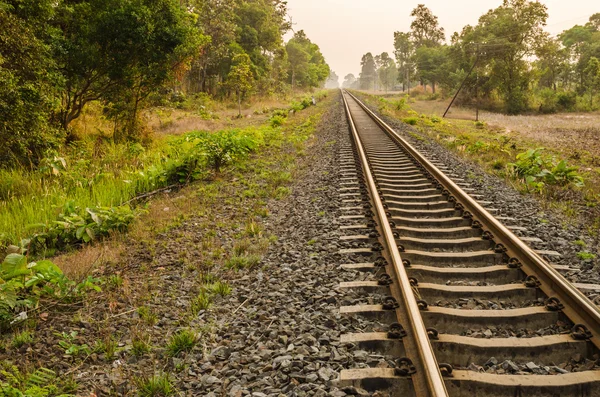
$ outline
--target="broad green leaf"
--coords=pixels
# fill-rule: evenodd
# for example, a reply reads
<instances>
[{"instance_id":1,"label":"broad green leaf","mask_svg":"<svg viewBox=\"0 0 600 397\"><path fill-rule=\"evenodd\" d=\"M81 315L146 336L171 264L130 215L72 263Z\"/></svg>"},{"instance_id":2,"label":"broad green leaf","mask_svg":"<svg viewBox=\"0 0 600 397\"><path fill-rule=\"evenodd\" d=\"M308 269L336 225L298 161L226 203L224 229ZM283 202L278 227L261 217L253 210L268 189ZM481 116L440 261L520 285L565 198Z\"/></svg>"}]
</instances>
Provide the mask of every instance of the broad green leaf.
<instances>
[{"instance_id":1,"label":"broad green leaf","mask_svg":"<svg viewBox=\"0 0 600 397\"><path fill-rule=\"evenodd\" d=\"M18 254L9 254L2 263L0 267L3 279L7 280L24 275L30 274L31 273L27 266L27 259L24 255Z\"/></svg>"}]
</instances>

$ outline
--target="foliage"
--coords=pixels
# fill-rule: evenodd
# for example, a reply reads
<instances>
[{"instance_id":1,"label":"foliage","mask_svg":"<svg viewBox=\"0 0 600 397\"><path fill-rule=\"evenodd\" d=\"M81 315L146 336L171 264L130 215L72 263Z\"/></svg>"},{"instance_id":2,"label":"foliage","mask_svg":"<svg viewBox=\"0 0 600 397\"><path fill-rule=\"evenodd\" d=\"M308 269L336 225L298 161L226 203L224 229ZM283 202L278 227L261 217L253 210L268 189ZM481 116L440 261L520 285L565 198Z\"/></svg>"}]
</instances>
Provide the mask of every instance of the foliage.
<instances>
[{"instance_id":1,"label":"foliage","mask_svg":"<svg viewBox=\"0 0 600 397\"><path fill-rule=\"evenodd\" d=\"M66 278L60 269L48 259L35 262L28 262L27 257L21 254L13 253L8 255L0 265L0 329L14 323L27 319L27 311L37 309L39 303L42 298L55 299L73 299L91 289L99 291L96 280L89 278L81 283L77 284Z\"/></svg>"},{"instance_id":2,"label":"foliage","mask_svg":"<svg viewBox=\"0 0 600 397\"><path fill-rule=\"evenodd\" d=\"M0 385L0 397L47 397L51 396L64 397L74 396L74 394L65 394L72 391L60 384L61 383L55 372L47 368L43 367L37 369L31 373L23 373L15 366L8 362L3 362L0 371L0 375L4 380Z\"/></svg>"},{"instance_id":3,"label":"foliage","mask_svg":"<svg viewBox=\"0 0 600 397\"><path fill-rule=\"evenodd\" d=\"M129 224L135 217L135 213L129 206L111 207L102 207L86 208L84 212L71 201L65 204L62 211L57 220L48 225L40 225L44 230L31 236L29 248L33 253L40 252L50 249L64 250L66 248L90 242L96 239L107 235L112 232L121 232L126 230Z\"/></svg>"},{"instance_id":4,"label":"foliage","mask_svg":"<svg viewBox=\"0 0 600 397\"><path fill-rule=\"evenodd\" d=\"M330 69L325 60L318 45L313 44L302 29L294 34L293 38L289 40L286 46L287 55L289 60L288 80L293 88L298 87L308 88L321 86L330 74Z\"/></svg>"},{"instance_id":5,"label":"foliage","mask_svg":"<svg viewBox=\"0 0 600 397\"><path fill-rule=\"evenodd\" d=\"M77 356L81 354L85 354L87 355L91 354L91 348L86 344L81 344L77 343L77 339L78 331L72 331L68 333L67 332L55 333L61 339L57 342L59 346L64 349L66 355Z\"/></svg>"},{"instance_id":6,"label":"foliage","mask_svg":"<svg viewBox=\"0 0 600 397\"><path fill-rule=\"evenodd\" d=\"M536 191L541 191L545 185L554 185L565 186L571 184L578 187L583 187L583 178L579 175L577 167L569 167L565 160L561 160L557 163L552 159L547 157L542 154L543 148L537 148L518 154L515 162L509 164L509 168L516 177L524 180L528 187Z\"/></svg>"}]
</instances>

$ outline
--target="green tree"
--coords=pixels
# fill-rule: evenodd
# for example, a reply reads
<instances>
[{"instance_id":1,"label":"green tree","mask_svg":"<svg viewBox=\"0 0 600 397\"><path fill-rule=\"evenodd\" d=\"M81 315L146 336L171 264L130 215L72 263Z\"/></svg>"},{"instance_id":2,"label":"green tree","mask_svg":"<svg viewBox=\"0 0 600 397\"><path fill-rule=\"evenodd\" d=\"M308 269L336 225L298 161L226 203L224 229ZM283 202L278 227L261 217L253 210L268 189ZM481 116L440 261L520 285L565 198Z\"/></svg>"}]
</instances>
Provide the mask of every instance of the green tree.
<instances>
[{"instance_id":1,"label":"green tree","mask_svg":"<svg viewBox=\"0 0 600 397\"><path fill-rule=\"evenodd\" d=\"M56 59L64 81L61 109L57 116L63 128L67 130L70 123L80 115L85 105L91 101L102 100L109 103L126 102L128 106L119 106L115 114L122 116L124 108L129 114L127 127L135 125L139 103L151 92L159 87L172 76L175 69L189 58L199 47L198 35L194 35L189 18L177 2L170 0L107 0L99 1L63 0L54 24L62 32L56 44Z\"/></svg>"},{"instance_id":2,"label":"green tree","mask_svg":"<svg viewBox=\"0 0 600 397\"><path fill-rule=\"evenodd\" d=\"M545 87L552 88L555 92L557 89L557 82L562 71L564 71L567 65L568 57L568 53L563 50L559 41L551 37L547 34L544 34L534 50L537 57L537 62L534 63L540 74L540 84Z\"/></svg>"},{"instance_id":3,"label":"green tree","mask_svg":"<svg viewBox=\"0 0 600 397\"><path fill-rule=\"evenodd\" d=\"M410 80L413 73L412 60L414 53L414 47L412 42L410 33L398 32L394 32L394 54L398 68L399 78L403 85L403 91L407 88L410 89Z\"/></svg>"},{"instance_id":4,"label":"green tree","mask_svg":"<svg viewBox=\"0 0 600 397\"><path fill-rule=\"evenodd\" d=\"M236 93L238 104L238 108L239 112L238 117L242 118L241 107L242 96L244 95L252 88L254 79L251 67L252 64L250 58L247 54L239 54L234 57L233 61L233 65L227 77L227 87Z\"/></svg>"},{"instance_id":5,"label":"green tree","mask_svg":"<svg viewBox=\"0 0 600 397\"><path fill-rule=\"evenodd\" d=\"M397 80L397 76L398 72L394 61L387 52L383 52L379 57L379 66L377 72L378 78L382 86L386 92L392 88Z\"/></svg>"},{"instance_id":6,"label":"green tree","mask_svg":"<svg viewBox=\"0 0 600 397\"><path fill-rule=\"evenodd\" d=\"M439 26L438 17L433 14L430 9L423 4L419 4L411 13L411 17L415 18L411 24L411 34L415 47L439 45L445 38L444 29Z\"/></svg>"},{"instance_id":7,"label":"green tree","mask_svg":"<svg viewBox=\"0 0 600 397\"><path fill-rule=\"evenodd\" d=\"M504 0L501 6L488 12L481 17L477 26L473 27L467 26L461 36L462 44L476 48L476 43L481 43L479 57L480 63L485 69L489 78L486 84L500 92L504 99L506 112L513 114L521 112L527 108L528 104L530 70L527 58L535 54L537 46L544 34L543 28L548 16L546 6L536 1L522 0Z\"/></svg>"},{"instance_id":8,"label":"green tree","mask_svg":"<svg viewBox=\"0 0 600 397\"><path fill-rule=\"evenodd\" d=\"M60 143L60 136L54 126L49 123L50 116L56 108L58 92L55 87L59 79L55 71L50 49L43 39L51 34L44 21L53 17L54 13L51 1L31 0L0 2L0 139L2 146L0 153L0 167L19 165L29 167L35 167L45 150Z\"/></svg>"},{"instance_id":9,"label":"green tree","mask_svg":"<svg viewBox=\"0 0 600 397\"><path fill-rule=\"evenodd\" d=\"M432 87L432 92L436 93L436 84L442 79L447 72L446 67L447 58L446 53L446 46L428 47L424 46L417 49L414 57L418 72L419 78L424 82L429 82Z\"/></svg>"},{"instance_id":10,"label":"green tree","mask_svg":"<svg viewBox=\"0 0 600 397\"><path fill-rule=\"evenodd\" d=\"M289 70L288 74L292 88L299 87L309 88L322 86L330 74L330 69L317 44L312 43L303 30L299 30L286 44L286 49L289 62Z\"/></svg>"}]
</instances>

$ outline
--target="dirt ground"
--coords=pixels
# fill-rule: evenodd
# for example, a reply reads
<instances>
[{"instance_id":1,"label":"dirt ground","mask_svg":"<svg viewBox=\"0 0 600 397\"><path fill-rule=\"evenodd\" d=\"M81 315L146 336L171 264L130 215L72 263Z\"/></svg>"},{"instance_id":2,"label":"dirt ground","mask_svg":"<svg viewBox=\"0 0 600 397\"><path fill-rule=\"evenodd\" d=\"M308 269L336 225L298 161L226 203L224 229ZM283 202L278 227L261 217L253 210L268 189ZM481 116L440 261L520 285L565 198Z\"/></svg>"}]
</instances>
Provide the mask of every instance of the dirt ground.
<instances>
[{"instance_id":1,"label":"dirt ground","mask_svg":"<svg viewBox=\"0 0 600 397\"><path fill-rule=\"evenodd\" d=\"M479 115L481 121L488 123L492 127L497 127L505 129L506 133L515 134L535 145L552 149L565 154L568 158L589 157L589 166L600 166L600 113L560 113L548 115L521 115L513 116L496 113L481 111ZM430 115L442 115L448 105L448 100L443 101L416 101L410 105L416 112ZM473 109L453 107L449 113L449 118L466 119L474 120L475 113Z\"/></svg>"}]
</instances>

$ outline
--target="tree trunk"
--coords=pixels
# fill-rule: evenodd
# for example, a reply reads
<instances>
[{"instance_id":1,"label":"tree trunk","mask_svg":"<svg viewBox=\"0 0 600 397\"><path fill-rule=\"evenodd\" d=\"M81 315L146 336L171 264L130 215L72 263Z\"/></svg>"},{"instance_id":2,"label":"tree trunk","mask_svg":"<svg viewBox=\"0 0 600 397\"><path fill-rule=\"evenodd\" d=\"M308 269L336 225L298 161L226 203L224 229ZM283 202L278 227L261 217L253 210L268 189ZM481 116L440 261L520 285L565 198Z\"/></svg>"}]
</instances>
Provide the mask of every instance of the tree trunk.
<instances>
[{"instance_id":1,"label":"tree trunk","mask_svg":"<svg viewBox=\"0 0 600 397\"><path fill-rule=\"evenodd\" d=\"M435 82L432 82L432 94L435 94L436 90L436 87Z\"/></svg>"},{"instance_id":2,"label":"tree trunk","mask_svg":"<svg viewBox=\"0 0 600 397\"><path fill-rule=\"evenodd\" d=\"M240 118L242 117L241 108L241 93L242 92L238 91L238 108L239 112L238 117Z\"/></svg>"}]
</instances>

